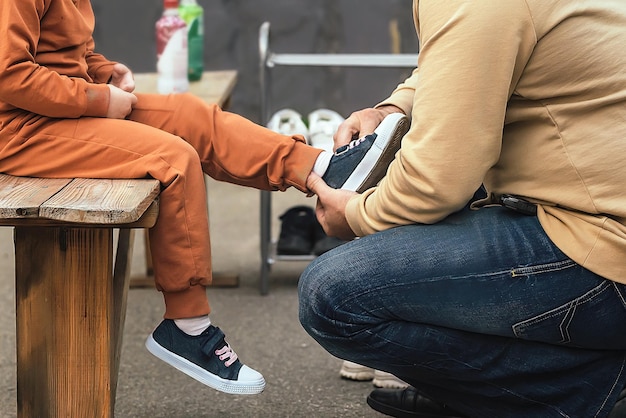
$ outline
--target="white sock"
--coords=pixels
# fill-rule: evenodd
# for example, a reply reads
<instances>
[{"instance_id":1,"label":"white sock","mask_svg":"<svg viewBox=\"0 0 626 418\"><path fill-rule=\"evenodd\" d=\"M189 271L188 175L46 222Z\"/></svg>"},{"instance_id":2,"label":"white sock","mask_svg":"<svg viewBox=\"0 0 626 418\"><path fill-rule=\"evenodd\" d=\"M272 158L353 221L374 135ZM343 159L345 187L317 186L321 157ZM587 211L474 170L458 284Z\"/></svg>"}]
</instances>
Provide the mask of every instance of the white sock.
<instances>
[{"instance_id":1,"label":"white sock","mask_svg":"<svg viewBox=\"0 0 626 418\"><path fill-rule=\"evenodd\" d=\"M313 172L317 174L321 177L325 174L328 168L333 153L326 151L321 152L316 160L313 168Z\"/></svg>"},{"instance_id":2,"label":"white sock","mask_svg":"<svg viewBox=\"0 0 626 418\"><path fill-rule=\"evenodd\" d=\"M189 335L195 336L199 335L207 328L212 324L208 314L203 316L190 318L176 319L174 321L176 325L180 330Z\"/></svg>"}]
</instances>

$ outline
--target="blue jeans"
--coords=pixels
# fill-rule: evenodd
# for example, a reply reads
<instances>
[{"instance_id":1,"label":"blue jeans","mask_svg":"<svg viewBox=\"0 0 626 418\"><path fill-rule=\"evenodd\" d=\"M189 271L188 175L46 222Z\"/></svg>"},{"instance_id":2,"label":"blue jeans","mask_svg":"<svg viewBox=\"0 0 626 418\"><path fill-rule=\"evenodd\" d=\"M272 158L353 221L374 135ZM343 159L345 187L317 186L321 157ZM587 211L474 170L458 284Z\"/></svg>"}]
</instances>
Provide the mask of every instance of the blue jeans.
<instances>
[{"instance_id":1,"label":"blue jeans","mask_svg":"<svg viewBox=\"0 0 626 418\"><path fill-rule=\"evenodd\" d=\"M579 266L562 253L547 237L535 216L526 216L501 207L489 207L477 211L463 210L437 224L402 226L358 239L329 251L312 262L302 274L299 285L300 321L309 334L334 356L393 373L426 395L470 417L540 417L606 417L626 382L626 286L603 278Z\"/></svg>"}]
</instances>

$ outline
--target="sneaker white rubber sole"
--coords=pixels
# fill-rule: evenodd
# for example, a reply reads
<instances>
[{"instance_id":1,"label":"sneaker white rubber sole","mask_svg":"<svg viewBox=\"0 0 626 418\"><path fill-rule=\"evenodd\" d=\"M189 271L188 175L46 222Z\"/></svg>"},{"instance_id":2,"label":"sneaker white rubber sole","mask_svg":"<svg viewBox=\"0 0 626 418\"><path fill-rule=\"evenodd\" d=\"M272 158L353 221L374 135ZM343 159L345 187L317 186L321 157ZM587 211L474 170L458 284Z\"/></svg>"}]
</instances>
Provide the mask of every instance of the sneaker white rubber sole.
<instances>
[{"instance_id":1,"label":"sneaker white rubber sole","mask_svg":"<svg viewBox=\"0 0 626 418\"><path fill-rule=\"evenodd\" d=\"M376 185L381 178L385 175L389 164L395 157L396 152L399 150L402 138L409 128L409 122L407 117L401 113L388 114L374 132L377 136L372 147L345 182L340 189L355 191L360 193Z\"/></svg>"},{"instance_id":2,"label":"sneaker white rubber sole","mask_svg":"<svg viewBox=\"0 0 626 418\"><path fill-rule=\"evenodd\" d=\"M403 389L409 386L408 384L394 375L390 373L378 370L375 370L373 380L372 382L374 386L380 388L384 388Z\"/></svg>"},{"instance_id":3,"label":"sneaker white rubber sole","mask_svg":"<svg viewBox=\"0 0 626 418\"><path fill-rule=\"evenodd\" d=\"M155 356L183 373L205 385L222 392L231 394L246 395L261 393L265 387L265 380L261 374L245 365L242 365L237 381L227 380L213 374L182 357L164 348L154 340L151 334L147 339L145 345L149 352Z\"/></svg>"},{"instance_id":4,"label":"sneaker white rubber sole","mask_svg":"<svg viewBox=\"0 0 626 418\"><path fill-rule=\"evenodd\" d=\"M348 361L343 361L340 371L340 376L346 379L358 381L366 381L374 379L374 369L352 362Z\"/></svg>"}]
</instances>

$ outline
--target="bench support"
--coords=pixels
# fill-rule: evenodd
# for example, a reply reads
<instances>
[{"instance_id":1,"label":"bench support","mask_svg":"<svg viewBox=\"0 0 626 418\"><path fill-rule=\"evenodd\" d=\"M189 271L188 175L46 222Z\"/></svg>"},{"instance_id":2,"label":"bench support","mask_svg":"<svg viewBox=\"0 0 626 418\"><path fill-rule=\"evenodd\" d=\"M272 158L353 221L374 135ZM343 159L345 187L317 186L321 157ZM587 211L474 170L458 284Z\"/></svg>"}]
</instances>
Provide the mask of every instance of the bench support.
<instances>
[{"instance_id":1,"label":"bench support","mask_svg":"<svg viewBox=\"0 0 626 418\"><path fill-rule=\"evenodd\" d=\"M15 232L17 373L18 417L113 417L128 283L127 257L117 257L119 262L113 278L113 228L105 228L52 226L48 227L16 226ZM130 230L125 230L121 233L120 250L129 251Z\"/></svg>"}]
</instances>

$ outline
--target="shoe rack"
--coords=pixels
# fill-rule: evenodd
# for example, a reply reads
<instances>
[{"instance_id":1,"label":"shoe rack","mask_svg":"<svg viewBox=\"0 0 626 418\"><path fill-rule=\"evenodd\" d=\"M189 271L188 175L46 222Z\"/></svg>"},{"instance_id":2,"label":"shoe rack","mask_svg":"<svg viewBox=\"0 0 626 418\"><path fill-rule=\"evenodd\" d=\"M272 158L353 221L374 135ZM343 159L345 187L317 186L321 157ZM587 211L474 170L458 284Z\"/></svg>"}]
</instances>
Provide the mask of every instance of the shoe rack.
<instances>
[{"instance_id":1,"label":"shoe rack","mask_svg":"<svg viewBox=\"0 0 626 418\"><path fill-rule=\"evenodd\" d=\"M270 48L270 22L265 22L260 26L259 35L259 46L260 66L259 70L261 91L260 120L267 124L271 116L272 69L278 66L304 67L308 66L321 67L363 67L416 68L418 54L358 54L354 53L342 54L331 54L309 53L304 54L290 53L273 53ZM261 191L260 202L260 250L261 254L260 283L260 292L263 296L269 293L269 275L272 265L278 261L311 261L316 257L312 255L297 256L280 255L276 253L276 240L272 240L272 198L273 192Z\"/></svg>"}]
</instances>

